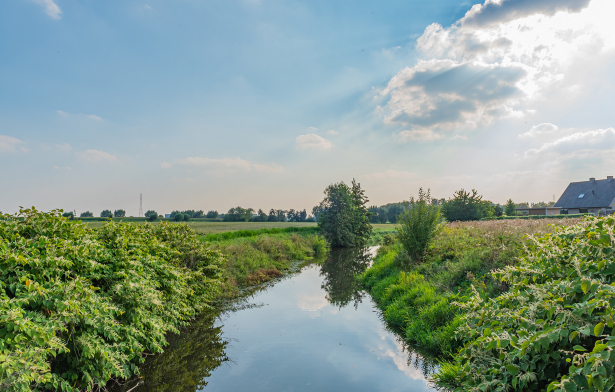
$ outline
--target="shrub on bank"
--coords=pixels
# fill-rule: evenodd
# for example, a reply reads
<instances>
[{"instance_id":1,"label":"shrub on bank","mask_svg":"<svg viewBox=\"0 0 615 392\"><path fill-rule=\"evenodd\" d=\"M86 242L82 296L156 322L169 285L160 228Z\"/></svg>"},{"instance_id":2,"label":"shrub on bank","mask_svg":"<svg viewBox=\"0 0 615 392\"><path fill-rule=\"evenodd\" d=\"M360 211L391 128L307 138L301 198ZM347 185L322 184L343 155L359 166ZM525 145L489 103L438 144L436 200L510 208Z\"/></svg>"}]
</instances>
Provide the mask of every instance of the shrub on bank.
<instances>
[{"instance_id":1,"label":"shrub on bank","mask_svg":"<svg viewBox=\"0 0 615 392\"><path fill-rule=\"evenodd\" d=\"M465 342L465 347L457 354L455 364L446 365L434 378L440 387L462 391L503 391L512 386L515 390L532 391L607 391L615 388L615 350L614 324L615 316L615 218L588 218L584 224L559 229L554 233L534 237L529 253L520 264L495 271L493 276L511 286L510 291L492 300L485 300L476 293L473 299L464 304L468 312L456 335Z\"/></svg>"},{"instance_id":2,"label":"shrub on bank","mask_svg":"<svg viewBox=\"0 0 615 392\"><path fill-rule=\"evenodd\" d=\"M111 221L98 230L89 229L85 224L60 217L59 212L43 213L28 208L17 215L1 215L0 223L0 390L23 391L47 389L68 391L89 390L102 387L112 378L127 378L138 373L137 365L143 361L142 354L161 352L166 343L165 334L170 331L175 332L209 304L221 286L221 267L224 261L219 253L208 249L199 241L195 232L186 226L166 223L133 225Z\"/></svg>"}]
</instances>

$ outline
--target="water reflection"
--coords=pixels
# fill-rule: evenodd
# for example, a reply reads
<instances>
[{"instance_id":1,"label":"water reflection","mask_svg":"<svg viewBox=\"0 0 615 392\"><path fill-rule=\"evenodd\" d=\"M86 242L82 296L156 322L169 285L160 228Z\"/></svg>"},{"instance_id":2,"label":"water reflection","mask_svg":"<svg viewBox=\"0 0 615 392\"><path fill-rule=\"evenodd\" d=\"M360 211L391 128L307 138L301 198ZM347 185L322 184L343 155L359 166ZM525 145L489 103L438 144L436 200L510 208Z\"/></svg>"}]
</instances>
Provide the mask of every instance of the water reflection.
<instances>
[{"instance_id":1,"label":"water reflection","mask_svg":"<svg viewBox=\"0 0 615 392\"><path fill-rule=\"evenodd\" d=\"M225 351L228 345L228 341L222 338L222 326L215 326L217 312L212 311L204 314L192 322L189 327L182 329L181 335L169 335L169 344L165 349L164 353L150 356L140 369L142 380L132 380L121 385L115 385L110 391L117 392L125 392L134 388L134 391L169 392L179 391L184 392L194 392L207 386L211 373L223 363L229 361Z\"/></svg>"},{"instance_id":2,"label":"water reflection","mask_svg":"<svg viewBox=\"0 0 615 392\"><path fill-rule=\"evenodd\" d=\"M321 286L326 292L326 299L332 304L341 308L353 302L355 310L362 301L362 297L367 293L360 289L356 279L356 276L363 272L370 264L372 255L368 247L361 249L333 249L322 266L320 275L325 277Z\"/></svg>"}]
</instances>

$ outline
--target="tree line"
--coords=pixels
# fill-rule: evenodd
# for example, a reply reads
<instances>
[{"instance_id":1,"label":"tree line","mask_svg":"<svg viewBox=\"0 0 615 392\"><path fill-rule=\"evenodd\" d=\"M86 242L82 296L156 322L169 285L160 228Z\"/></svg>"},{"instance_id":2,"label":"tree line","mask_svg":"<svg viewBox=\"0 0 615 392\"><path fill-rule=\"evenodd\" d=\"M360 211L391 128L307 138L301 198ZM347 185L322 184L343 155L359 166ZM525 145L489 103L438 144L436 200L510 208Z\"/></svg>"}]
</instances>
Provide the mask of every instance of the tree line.
<instances>
[{"instance_id":1,"label":"tree line","mask_svg":"<svg viewBox=\"0 0 615 392\"><path fill-rule=\"evenodd\" d=\"M252 208L232 207L227 213L222 216L223 220L229 222L315 222L314 217L308 215L306 209L300 210L296 210L292 209L288 210L274 209L270 209L268 214L261 209L260 208L256 214Z\"/></svg>"}]
</instances>

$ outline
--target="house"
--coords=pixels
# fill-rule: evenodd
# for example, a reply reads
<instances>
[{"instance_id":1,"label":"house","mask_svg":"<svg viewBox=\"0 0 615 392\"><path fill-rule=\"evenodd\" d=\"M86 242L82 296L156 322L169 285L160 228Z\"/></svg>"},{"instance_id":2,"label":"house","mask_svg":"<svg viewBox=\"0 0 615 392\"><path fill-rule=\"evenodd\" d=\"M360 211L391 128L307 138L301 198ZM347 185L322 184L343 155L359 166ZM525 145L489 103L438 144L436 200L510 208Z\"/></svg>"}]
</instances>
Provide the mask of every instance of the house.
<instances>
[{"instance_id":1,"label":"house","mask_svg":"<svg viewBox=\"0 0 615 392\"><path fill-rule=\"evenodd\" d=\"M596 215L608 215L615 212L615 181L612 176L608 176L606 179L598 180L591 178L587 181L570 183L555 205L560 208L563 214L592 213Z\"/></svg>"}]
</instances>

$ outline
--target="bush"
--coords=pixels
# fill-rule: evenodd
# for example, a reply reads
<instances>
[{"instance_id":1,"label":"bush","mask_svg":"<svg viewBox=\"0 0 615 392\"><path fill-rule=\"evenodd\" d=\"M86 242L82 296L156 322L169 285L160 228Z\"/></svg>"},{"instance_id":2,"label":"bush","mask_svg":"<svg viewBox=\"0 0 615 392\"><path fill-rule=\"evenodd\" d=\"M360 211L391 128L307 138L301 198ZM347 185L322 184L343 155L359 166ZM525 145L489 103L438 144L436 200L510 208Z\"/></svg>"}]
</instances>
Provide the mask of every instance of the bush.
<instances>
[{"instance_id":1,"label":"bush","mask_svg":"<svg viewBox=\"0 0 615 392\"><path fill-rule=\"evenodd\" d=\"M438 206L432 204L432 199L430 195L430 191L424 192L422 188L418 191L418 200L411 197L406 210L403 214L398 217L398 238L407 253L414 262L421 262L429 246L433 241L437 233L440 226L441 220Z\"/></svg>"},{"instance_id":2,"label":"bush","mask_svg":"<svg viewBox=\"0 0 615 392\"><path fill-rule=\"evenodd\" d=\"M615 349L614 327L615 313L615 258L615 219L589 217L583 224L557 229L555 233L532 237L533 244L520 264L495 271L493 276L510 285L510 291L489 302L477 294L464 306L469 313L457 331L457 337L464 340L466 344L456 357L456 363L433 377L441 387L451 389L504 391L507 386L526 391L567 391L588 390L603 391L612 390L615 385Z\"/></svg>"},{"instance_id":3,"label":"bush","mask_svg":"<svg viewBox=\"0 0 615 392\"><path fill-rule=\"evenodd\" d=\"M443 204L441 213L443 214L447 221L451 222L458 221L463 221L478 220L488 215L492 214L490 203L482 200L482 196L478 195L477 191L473 189L471 193L461 189L455 193L453 198L448 200Z\"/></svg>"},{"instance_id":4,"label":"bush","mask_svg":"<svg viewBox=\"0 0 615 392\"><path fill-rule=\"evenodd\" d=\"M177 214L175 214L173 218L175 221L179 222L184 220L184 215L179 213Z\"/></svg>"},{"instance_id":5,"label":"bush","mask_svg":"<svg viewBox=\"0 0 615 392\"><path fill-rule=\"evenodd\" d=\"M114 211L113 216L117 218L125 217L126 213L125 210L121 209L119 209Z\"/></svg>"},{"instance_id":6,"label":"bush","mask_svg":"<svg viewBox=\"0 0 615 392\"><path fill-rule=\"evenodd\" d=\"M0 391L60 390L67 391L89 390L105 385L110 378L127 378L138 373L137 365L143 362L142 352L158 353L166 344L166 333L176 332L199 312L207 308L221 286L221 267L224 260L219 253L206 249L198 239L196 233L185 225L173 225L163 222L159 225L118 223L111 221L96 230L89 229L86 224L61 218L58 210L46 214L29 208L16 215L2 215L0 221L0 336L1 360Z\"/></svg>"}]
</instances>

